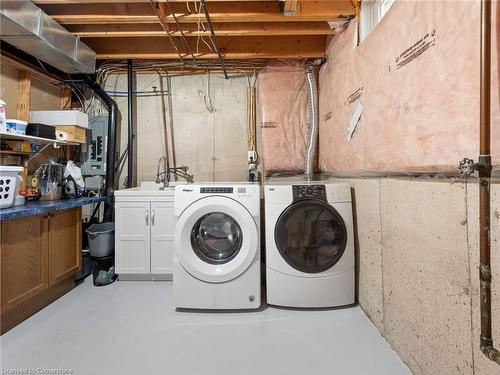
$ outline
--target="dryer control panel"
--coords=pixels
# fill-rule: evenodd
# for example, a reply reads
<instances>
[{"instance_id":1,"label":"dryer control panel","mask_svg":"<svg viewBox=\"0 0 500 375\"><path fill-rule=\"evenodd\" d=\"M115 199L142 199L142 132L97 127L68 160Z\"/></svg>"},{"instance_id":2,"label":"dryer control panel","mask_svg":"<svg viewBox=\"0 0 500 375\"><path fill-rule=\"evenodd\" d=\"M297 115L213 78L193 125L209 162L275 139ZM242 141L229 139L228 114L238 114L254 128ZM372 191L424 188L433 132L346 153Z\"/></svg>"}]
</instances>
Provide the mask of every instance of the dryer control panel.
<instances>
[{"instance_id":1,"label":"dryer control panel","mask_svg":"<svg viewBox=\"0 0 500 375\"><path fill-rule=\"evenodd\" d=\"M325 185L293 185L293 201L308 199L317 199L326 201L327 200L326 196L326 192Z\"/></svg>"}]
</instances>

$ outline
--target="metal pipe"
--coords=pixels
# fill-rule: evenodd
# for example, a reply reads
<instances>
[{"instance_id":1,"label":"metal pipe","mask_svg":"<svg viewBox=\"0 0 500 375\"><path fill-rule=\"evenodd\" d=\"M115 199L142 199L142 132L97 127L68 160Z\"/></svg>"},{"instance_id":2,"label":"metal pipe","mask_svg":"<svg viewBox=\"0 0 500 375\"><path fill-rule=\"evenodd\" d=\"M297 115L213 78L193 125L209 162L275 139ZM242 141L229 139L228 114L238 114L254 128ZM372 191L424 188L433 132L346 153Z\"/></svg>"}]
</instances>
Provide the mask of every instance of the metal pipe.
<instances>
[{"instance_id":1,"label":"metal pipe","mask_svg":"<svg viewBox=\"0 0 500 375\"><path fill-rule=\"evenodd\" d=\"M307 146L305 160L305 174L308 178L312 176L314 172L314 164L316 153L318 138L318 127L319 123L318 118L318 96L316 76L316 65L313 63L308 63L306 67L306 77L308 93L309 123L309 133Z\"/></svg>"},{"instance_id":2,"label":"metal pipe","mask_svg":"<svg viewBox=\"0 0 500 375\"><path fill-rule=\"evenodd\" d=\"M171 76L167 74L167 94L168 102L169 120L169 124L170 136L172 160L174 170L178 169L177 168L176 159L175 136L174 130L173 113L172 91L171 80ZM177 174L174 174L175 181L178 181L178 177Z\"/></svg>"},{"instance_id":3,"label":"metal pipe","mask_svg":"<svg viewBox=\"0 0 500 375\"><path fill-rule=\"evenodd\" d=\"M167 172L165 177L169 183L170 179L170 175L169 170L170 170L169 155L168 138L169 140L167 125L166 112L164 94L163 76L158 71L160 91L161 99L160 97L161 102L162 118L164 136L165 154L165 159L166 165L164 169Z\"/></svg>"},{"instance_id":4,"label":"metal pipe","mask_svg":"<svg viewBox=\"0 0 500 375\"><path fill-rule=\"evenodd\" d=\"M133 95L133 63L131 59L127 60L128 82L128 147L128 156L127 183L127 187L130 188L133 186L133 178L134 156L134 126L133 122L134 116Z\"/></svg>"},{"instance_id":5,"label":"metal pipe","mask_svg":"<svg viewBox=\"0 0 500 375\"><path fill-rule=\"evenodd\" d=\"M171 15L176 23L177 29L181 35L181 38L187 48L187 49L192 57L195 66L197 66L196 56L194 54L190 44L189 43L186 38L185 34L180 25L180 23L175 13L170 4L169 0L166 0L166 3L169 9Z\"/></svg>"},{"instance_id":6,"label":"metal pipe","mask_svg":"<svg viewBox=\"0 0 500 375\"><path fill-rule=\"evenodd\" d=\"M166 34L175 51L179 57L180 61L184 63L184 59L177 46L172 36L167 22L165 22L164 18L165 16L162 8L161 7L160 3L158 3L153 0L149 0L150 4L158 18L160 23Z\"/></svg>"},{"instance_id":7,"label":"metal pipe","mask_svg":"<svg viewBox=\"0 0 500 375\"><path fill-rule=\"evenodd\" d=\"M201 0L200 2L202 7L203 7L210 33L210 38L212 42L212 44L215 49L217 53L220 64L224 74L225 78L228 79L228 75L226 70L225 67L224 59L223 58L217 42L213 27L205 0Z\"/></svg>"},{"instance_id":8,"label":"metal pipe","mask_svg":"<svg viewBox=\"0 0 500 375\"><path fill-rule=\"evenodd\" d=\"M105 189L105 195L108 199L105 204L104 217L104 221L112 221L113 207L114 184L115 180L115 157L116 143L117 121L118 108L117 104L104 90L96 81L94 76L88 75L84 75L84 81L87 85L106 105L109 113L108 121L107 151Z\"/></svg>"},{"instance_id":9,"label":"metal pipe","mask_svg":"<svg viewBox=\"0 0 500 375\"><path fill-rule=\"evenodd\" d=\"M500 352L493 347L491 312L491 258L490 187L491 169L492 171L490 145L491 141L490 136L491 123L490 119L491 59L491 0L481 0L481 43L480 66L480 152L478 164L479 178L479 191L480 249L480 263L479 267L480 287L480 312L481 324L480 345L482 353L488 358L500 365Z\"/></svg>"}]
</instances>

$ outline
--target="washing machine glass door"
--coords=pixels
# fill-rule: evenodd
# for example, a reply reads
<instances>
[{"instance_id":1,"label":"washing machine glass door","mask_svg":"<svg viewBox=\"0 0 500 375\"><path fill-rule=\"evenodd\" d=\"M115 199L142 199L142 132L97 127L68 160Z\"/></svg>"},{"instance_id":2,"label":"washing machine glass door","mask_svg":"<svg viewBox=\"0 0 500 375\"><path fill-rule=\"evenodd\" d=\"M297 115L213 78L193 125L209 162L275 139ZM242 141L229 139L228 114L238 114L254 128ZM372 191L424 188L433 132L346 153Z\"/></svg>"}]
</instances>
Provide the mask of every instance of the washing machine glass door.
<instances>
[{"instance_id":1,"label":"washing machine glass door","mask_svg":"<svg viewBox=\"0 0 500 375\"><path fill-rule=\"evenodd\" d=\"M206 262L212 264L224 264L232 260L240 251L243 237L241 228L237 221L230 215L223 212L211 212L204 215L197 220L191 231L191 245L196 255Z\"/></svg>"},{"instance_id":2,"label":"washing machine glass door","mask_svg":"<svg viewBox=\"0 0 500 375\"><path fill-rule=\"evenodd\" d=\"M193 276L206 282L223 282L231 280L240 275L250 266L258 251L258 231L254 219L244 206L230 198L218 196L211 196L197 201L190 205L180 216L176 225L175 236L175 249L177 257L182 266Z\"/></svg>"},{"instance_id":3,"label":"washing machine glass door","mask_svg":"<svg viewBox=\"0 0 500 375\"><path fill-rule=\"evenodd\" d=\"M315 200L304 200L292 204L280 215L275 228L275 239L278 250L285 261L295 269L307 273L317 273L325 271L334 266L341 258L347 244L347 233L344 221L338 212L326 202Z\"/></svg>"}]
</instances>

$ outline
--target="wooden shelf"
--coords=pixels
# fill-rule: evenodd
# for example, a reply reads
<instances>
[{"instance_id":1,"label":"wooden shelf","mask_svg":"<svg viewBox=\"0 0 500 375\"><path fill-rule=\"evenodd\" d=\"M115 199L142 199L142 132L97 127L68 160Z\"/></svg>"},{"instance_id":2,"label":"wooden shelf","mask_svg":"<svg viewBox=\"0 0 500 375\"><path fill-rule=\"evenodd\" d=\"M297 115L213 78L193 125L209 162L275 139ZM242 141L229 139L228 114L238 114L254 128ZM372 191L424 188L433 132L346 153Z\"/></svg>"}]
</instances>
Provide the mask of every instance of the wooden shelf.
<instances>
[{"instance_id":1,"label":"wooden shelf","mask_svg":"<svg viewBox=\"0 0 500 375\"><path fill-rule=\"evenodd\" d=\"M0 132L0 139L13 140L22 140L27 141L33 143L38 143L42 144L53 143L61 145L69 145L73 146L80 145L80 143L73 142L63 141L38 137L7 132Z\"/></svg>"},{"instance_id":2,"label":"wooden shelf","mask_svg":"<svg viewBox=\"0 0 500 375\"><path fill-rule=\"evenodd\" d=\"M28 156L32 154L31 152L14 151L6 150L0 150L0 154L7 155L21 155Z\"/></svg>"}]
</instances>

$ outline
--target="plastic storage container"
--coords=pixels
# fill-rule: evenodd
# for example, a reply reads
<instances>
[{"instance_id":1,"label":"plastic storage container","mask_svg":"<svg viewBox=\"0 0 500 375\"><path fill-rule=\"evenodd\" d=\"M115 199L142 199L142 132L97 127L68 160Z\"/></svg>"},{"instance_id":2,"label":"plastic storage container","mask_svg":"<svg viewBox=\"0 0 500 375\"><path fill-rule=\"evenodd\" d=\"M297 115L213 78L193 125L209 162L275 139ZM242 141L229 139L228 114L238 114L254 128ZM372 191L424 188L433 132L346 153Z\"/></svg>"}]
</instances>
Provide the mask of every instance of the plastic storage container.
<instances>
[{"instance_id":1,"label":"plastic storage container","mask_svg":"<svg viewBox=\"0 0 500 375\"><path fill-rule=\"evenodd\" d=\"M25 121L13 119L7 119L6 122L6 131L11 133L15 133L21 135L26 135L26 128L28 123Z\"/></svg>"},{"instance_id":2,"label":"plastic storage container","mask_svg":"<svg viewBox=\"0 0 500 375\"><path fill-rule=\"evenodd\" d=\"M13 206L16 198L18 187L18 182L23 179L17 174L23 170L23 167L7 166L0 166L0 208L7 208Z\"/></svg>"},{"instance_id":3,"label":"plastic storage container","mask_svg":"<svg viewBox=\"0 0 500 375\"><path fill-rule=\"evenodd\" d=\"M101 286L108 285L112 283L116 280L117 276L115 273L114 260L114 255L104 257L96 258L92 258L92 264L93 284L96 286Z\"/></svg>"},{"instance_id":4,"label":"plastic storage container","mask_svg":"<svg viewBox=\"0 0 500 375\"><path fill-rule=\"evenodd\" d=\"M114 222L106 222L108 223L94 224L86 230L88 236L90 255L92 258L96 257L100 258L109 256L114 253L114 238L115 226Z\"/></svg>"}]
</instances>

